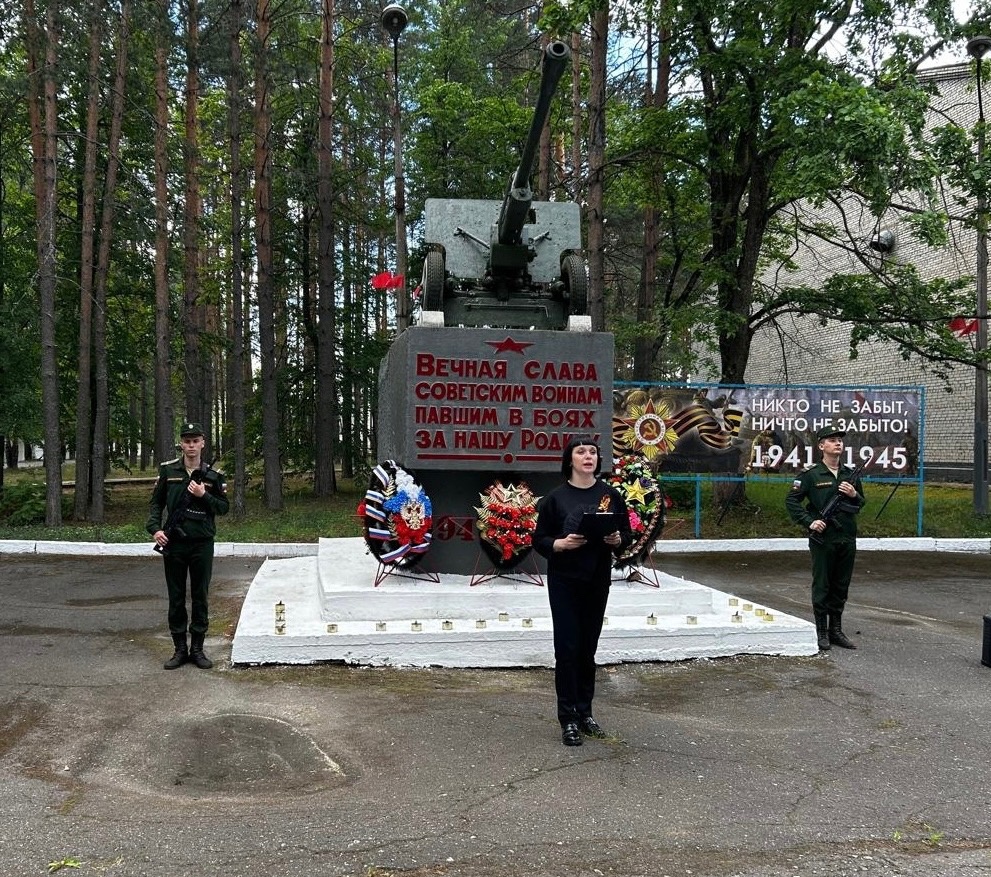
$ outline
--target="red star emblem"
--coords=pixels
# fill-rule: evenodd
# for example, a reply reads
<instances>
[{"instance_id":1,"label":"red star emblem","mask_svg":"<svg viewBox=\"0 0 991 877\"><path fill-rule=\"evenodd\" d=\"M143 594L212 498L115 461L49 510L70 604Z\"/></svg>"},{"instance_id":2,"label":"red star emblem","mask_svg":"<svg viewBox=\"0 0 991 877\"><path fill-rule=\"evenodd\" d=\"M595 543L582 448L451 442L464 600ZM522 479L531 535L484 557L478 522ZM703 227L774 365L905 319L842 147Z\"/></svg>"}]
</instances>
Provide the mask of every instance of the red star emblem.
<instances>
[{"instance_id":1,"label":"red star emblem","mask_svg":"<svg viewBox=\"0 0 991 877\"><path fill-rule=\"evenodd\" d=\"M532 346L533 342L518 342L508 336L502 341L487 341L485 343L493 347L496 353L500 353L509 351L522 354L528 346Z\"/></svg>"}]
</instances>

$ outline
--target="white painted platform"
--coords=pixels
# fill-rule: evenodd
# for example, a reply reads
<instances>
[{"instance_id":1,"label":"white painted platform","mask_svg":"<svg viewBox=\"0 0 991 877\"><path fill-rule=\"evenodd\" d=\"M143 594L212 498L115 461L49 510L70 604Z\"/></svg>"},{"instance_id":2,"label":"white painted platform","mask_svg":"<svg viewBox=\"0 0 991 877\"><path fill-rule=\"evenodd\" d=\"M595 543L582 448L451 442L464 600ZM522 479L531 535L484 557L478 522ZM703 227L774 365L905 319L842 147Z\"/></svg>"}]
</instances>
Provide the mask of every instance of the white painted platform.
<instances>
[{"instance_id":1,"label":"white painted platform","mask_svg":"<svg viewBox=\"0 0 991 877\"><path fill-rule=\"evenodd\" d=\"M317 555L265 560L252 583L243 604L231 651L233 664L302 664L329 661L378 666L511 667L554 666L551 620L545 587L528 582L498 578L472 587L470 576L441 575L439 582L391 575L374 586L378 566L361 538L320 540ZM813 624L681 578L658 572L659 588L617 580L612 587L597 657L599 663L666 661L745 654L810 655L818 652Z\"/></svg>"}]
</instances>

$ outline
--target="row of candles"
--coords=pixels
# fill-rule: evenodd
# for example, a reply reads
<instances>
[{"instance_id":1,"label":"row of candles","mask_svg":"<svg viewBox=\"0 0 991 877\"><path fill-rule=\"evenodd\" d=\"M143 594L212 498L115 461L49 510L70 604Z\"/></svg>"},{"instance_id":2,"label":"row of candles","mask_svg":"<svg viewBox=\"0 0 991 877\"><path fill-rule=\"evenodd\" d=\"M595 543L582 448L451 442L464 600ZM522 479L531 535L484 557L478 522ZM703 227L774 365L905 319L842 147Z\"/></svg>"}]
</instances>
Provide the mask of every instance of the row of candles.
<instances>
[{"instance_id":1,"label":"row of candles","mask_svg":"<svg viewBox=\"0 0 991 877\"><path fill-rule=\"evenodd\" d=\"M275 604L275 633L281 635L286 633L285 605L281 600ZM754 608L752 604L746 603L739 608L744 612L752 612L763 620L769 622L774 620L774 616L761 607ZM415 633L423 631L423 622L415 620L410 623L410 630ZM453 620L442 620L441 629L445 631L454 630L455 625ZM745 616L738 609L730 618L731 622L742 623ZM646 625L653 626L658 625L658 616L652 613L646 617ZM474 625L476 629L487 629L487 619L475 619ZM382 620L375 623L375 632L385 632L388 624ZM525 616L521 621L522 628L533 628L533 619ZM686 615L686 624L695 626L698 622L697 615ZM501 623L508 623L510 619L509 613L500 612L497 619ZM337 633L339 629L338 623L327 624L327 633ZM730 598L729 603L730 607L737 606L739 602L737 598ZM607 616L603 620L604 627L608 625L609 620Z\"/></svg>"}]
</instances>

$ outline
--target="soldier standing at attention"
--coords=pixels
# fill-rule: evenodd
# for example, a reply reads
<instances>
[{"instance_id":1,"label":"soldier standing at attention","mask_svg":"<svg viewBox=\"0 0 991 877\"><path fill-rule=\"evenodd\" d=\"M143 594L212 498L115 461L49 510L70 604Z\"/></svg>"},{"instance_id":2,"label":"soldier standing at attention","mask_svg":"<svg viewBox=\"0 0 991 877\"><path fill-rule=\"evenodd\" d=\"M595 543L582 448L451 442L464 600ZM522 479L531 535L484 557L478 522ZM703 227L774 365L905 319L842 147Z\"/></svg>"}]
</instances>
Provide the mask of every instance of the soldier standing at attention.
<instances>
[{"instance_id":1,"label":"soldier standing at attention","mask_svg":"<svg viewBox=\"0 0 991 877\"><path fill-rule=\"evenodd\" d=\"M150 503L150 513L146 528L153 537L156 547L162 553L169 601L168 624L176 651L164 665L167 670L175 669L190 661L201 669L209 669L213 664L202 651L208 627L208 591L212 573L216 515L227 514L229 507L223 475L215 470L204 471L201 456L205 444L204 431L198 423L185 423L180 433L182 457L161 464ZM178 505L186 493L188 505L183 518L168 534L163 528L163 521ZM186 592L188 574L192 617L186 614ZM191 641L187 645L187 622Z\"/></svg>"},{"instance_id":2,"label":"soldier standing at attention","mask_svg":"<svg viewBox=\"0 0 991 877\"><path fill-rule=\"evenodd\" d=\"M833 644L850 650L857 647L842 631L842 618L855 561L857 528L856 515L866 502L859 477L855 477L855 470L840 463L844 447L845 432L831 427L823 427L815 435L823 459L795 479L785 502L791 519L808 531L812 566L812 601L819 649L828 651ZM828 521L821 518L820 513L829 501L839 493L844 499Z\"/></svg>"}]
</instances>

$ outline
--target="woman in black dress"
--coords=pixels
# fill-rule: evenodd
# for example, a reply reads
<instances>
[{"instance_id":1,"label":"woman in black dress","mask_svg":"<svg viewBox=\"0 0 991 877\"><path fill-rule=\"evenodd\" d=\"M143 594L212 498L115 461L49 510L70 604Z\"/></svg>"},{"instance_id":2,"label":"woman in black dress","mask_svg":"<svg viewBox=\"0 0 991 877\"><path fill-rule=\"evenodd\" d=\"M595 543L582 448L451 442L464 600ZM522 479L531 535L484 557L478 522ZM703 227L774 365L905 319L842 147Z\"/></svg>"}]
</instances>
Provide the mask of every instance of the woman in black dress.
<instances>
[{"instance_id":1,"label":"woman in black dress","mask_svg":"<svg viewBox=\"0 0 991 877\"><path fill-rule=\"evenodd\" d=\"M607 604L614 552L619 553L633 538L626 505L619 491L599 479L601 456L594 439L588 436L577 436L569 441L562 455L562 473L568 480L541 500L533 540L534 549L547 559L547 580L554 635L557 710L565 746L580 746L584 736L605 737L605 733L592 716L595 675L595 655ZM583 515L598 512L617 512L615 527L603 536L581 534Z\"/></svg>"}]
</instances>

